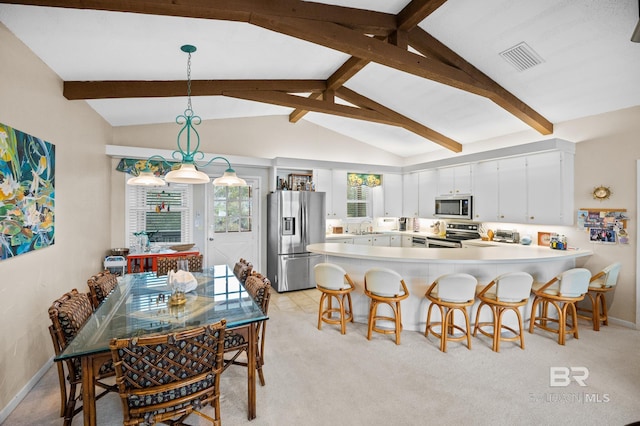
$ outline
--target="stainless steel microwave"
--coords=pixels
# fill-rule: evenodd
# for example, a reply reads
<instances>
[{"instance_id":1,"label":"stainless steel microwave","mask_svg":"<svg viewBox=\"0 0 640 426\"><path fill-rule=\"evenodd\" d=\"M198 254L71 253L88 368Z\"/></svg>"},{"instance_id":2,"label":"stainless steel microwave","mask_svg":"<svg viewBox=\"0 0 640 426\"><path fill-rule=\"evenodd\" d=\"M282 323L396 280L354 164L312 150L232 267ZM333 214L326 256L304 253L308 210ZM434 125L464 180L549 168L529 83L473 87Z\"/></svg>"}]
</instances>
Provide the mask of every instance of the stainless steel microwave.
<instances>
[{"instance_id":1,"label":"stainless steel microwave","mask_svg":"<svg viewBox=\"0 0 640 426\"><path fill-rule=\"evenodd\" d=\"M470 195L458 195L456 196L444 196L435 198L435 212L434 216L438 218L461 219L472 219L472 207L473 197Z\"/></svg>"}]
</instances>

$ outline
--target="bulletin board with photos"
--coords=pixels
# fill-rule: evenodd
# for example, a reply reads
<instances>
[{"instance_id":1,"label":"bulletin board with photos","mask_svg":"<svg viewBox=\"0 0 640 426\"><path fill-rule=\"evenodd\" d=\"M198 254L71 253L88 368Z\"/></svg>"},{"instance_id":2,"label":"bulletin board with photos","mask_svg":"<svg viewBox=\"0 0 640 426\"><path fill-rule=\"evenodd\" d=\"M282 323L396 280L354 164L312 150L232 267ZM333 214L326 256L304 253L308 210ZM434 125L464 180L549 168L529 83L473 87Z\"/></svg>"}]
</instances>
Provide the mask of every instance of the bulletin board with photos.
<instances>
[{"instance_id":1,"label":"bulletin board with photos","mask_svg":"<svg viewBox=\"0 0 640 426\"><path fill-rule=\"evenodd\" d=\"M594 243L607 244L629 244L629 240L627 230L627 225L628 217L626 213L626 209L592 209L584 208L577 211L577 226L586 230L589 234L589 240Z\"/></svg>"}]
</instances>

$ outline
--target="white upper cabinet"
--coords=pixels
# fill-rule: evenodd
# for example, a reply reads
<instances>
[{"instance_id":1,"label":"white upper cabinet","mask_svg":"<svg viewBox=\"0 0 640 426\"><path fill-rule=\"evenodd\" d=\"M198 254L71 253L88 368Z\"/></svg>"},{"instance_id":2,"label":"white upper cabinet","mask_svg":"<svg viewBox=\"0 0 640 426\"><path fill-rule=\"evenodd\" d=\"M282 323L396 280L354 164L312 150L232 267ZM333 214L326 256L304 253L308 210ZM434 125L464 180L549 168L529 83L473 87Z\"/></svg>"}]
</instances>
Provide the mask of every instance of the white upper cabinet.
<instances>
[{"instance_id":1,"label":"white upper cabinet","mask_svg":"<svg viewBox=\"0 0 640 426\"><path fill-rule=\"evenodd\" d=\"M390 174L386 173L382 176L382 180L384 203L384 217L399 217L403 215L403 184L402 175L398 174Z\"/></svg>"},{"instance_id":2,"label":"white upper cabinet","mask_svg":"<svg viewBox=\"0 0 640 426\"><path fill-rule=\"evenodd\" d=\"M337 170L315 169L313 172L316 191L321 192L326 192L326 215L327 219L342 219L347 217L347 172L344 170Z\"/></svg>"},{"instance_id":3,"label":"white upper cabinet","mask_svg":"<svg viewBox=\"0 0 640 426\"><path fill-rule=\"evenodd\" d=\"M401 216L408 217L419 217L419 173L408 173L403 176L403 212Z\"/></svg>"},{"instance_id":4,"label":"white upper cabinet","mask_svg":"<svg viewBox=\"0 0 640 426\"><path fill-rule=\"evenodd\" d=\"M478 221L487 221L494 222L498 220L498 162L494 160L477 163L473 165L473 220Z\"/></svg>"},{"instance_id":5,"label":"white upper cabinet","mask_svg":"<svg viewBox=\"0 0 640 426\"><path fill-rule=\"evenodd\" d=\"M435 198L437 194L437 170L427 170L419 172L419 178L418 176L419 184L419 194L418 198L419 208L419 212L418 217L425 218L433 218L435 211Z\"/></svg>"},{"instance_id":6,"label":"white upper cabinet","mask_svg":"<svg viewBox=\"0 0 640 426\"><path fill-rule=\"evenodd\" d=\"M526 157L514 157L505 159L498 160L498 220L502 222L519 223L525 223L527 215L527 189Z\"/></svg>"},{"instance_id":7,"label":"white upper cabinet","mask_svg":"<svg viewBox=\"0 0 640 426\"><path fill-rule=\"evenodd\" d=\"M472 183L471 164L456 166L437 169L437 190L439 195L447 195L472 194Z\"/></svg>"},{"instance_id":8,"label":"white upper cabinet","mask_svg":"<svg viewBox=\"0 0 640 426\"><path fill-rule=\"evenodd\" d=\"M527 193L528 199L527 222L539 224L556 225L560 224L569 225L573 224L573 155L557 151L538 154L527 157Z\"/></svg>"}]
</instances>

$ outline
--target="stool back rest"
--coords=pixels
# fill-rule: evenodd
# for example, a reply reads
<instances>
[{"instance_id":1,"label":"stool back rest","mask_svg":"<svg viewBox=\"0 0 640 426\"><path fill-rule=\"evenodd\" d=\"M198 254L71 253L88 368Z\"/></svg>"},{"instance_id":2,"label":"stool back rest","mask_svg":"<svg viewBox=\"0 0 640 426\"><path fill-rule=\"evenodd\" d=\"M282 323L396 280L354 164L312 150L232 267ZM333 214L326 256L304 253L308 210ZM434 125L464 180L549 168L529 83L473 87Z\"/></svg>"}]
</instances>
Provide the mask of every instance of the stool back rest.
<instances>
[{"instance_id":1,"label":"stool back rest","mask_svg":"<svg viewBox=\"0 0 640 426\"><path fill-rule=\"evenodd\" d=\"M341 267L337 265L329 263L319 263L314 267L315 279L317 286L333 290L338 290L350 288L349 284L345 280L346 271Z\"/></svg>"},{"instance_id":2,"label":"stool back rest","mask_svg":"<svg viewBox=\"0 0 640 426\"><path fill-rule=\"evenodd\" d=\"M588 288L591 276L591 272L587 269L583 268L575 268L566 271L561 274L559 278L560 283L559 286L559 295L567 297L578 297L583 295L588 292Z\"/></svg>"},{"instance_id":3,"label":"stool back rest","mask_svg":"<svg viewBox=\"0 0 640 426\"><path fill-rule=\"evenodd\" d=\"M365 274L365 288L372 293L381 296L391 297L404 294L404 291L401 284L402 278L398 273L392 270L384 268L374 268L369 270Z\"/></svg>"},{"instance_id":4,"label":"stool back rest","mask_svg":"<svg viewBox=\"0 0 640 426\"><path fill-rule=\"evenodd\" d=\"M518 302L528 298L530 295L533 282L533 277L529 274L525 272L514 272L501 275L496 278L496 294L497 300L507 302Z\"/></svg>"},{"instance_id":5,"label":"stool back rest","mask_svg":"<svg viewBox=\"0 0 640 426\"><path fill-rule=\"evenodd\" d=\"M437 290L438 298L444 301L451 302L465 302L474 299L477 284L477 280L474 276L464 273L453 273L451 274L446 274L437 278Z\"/></svg>"},{"instance_id":6,"label":"stool back rest","mask_svg":"<svg viewBox=\"0 0 640 426\"><path fill-rule=\"evenodd\" d=\"M610 265L603 269L604 275L602 282L602 287L612 287L616 285L618 279L619 273L621 266L621 262L617 262Z\"/></svg>"}]
</instances>

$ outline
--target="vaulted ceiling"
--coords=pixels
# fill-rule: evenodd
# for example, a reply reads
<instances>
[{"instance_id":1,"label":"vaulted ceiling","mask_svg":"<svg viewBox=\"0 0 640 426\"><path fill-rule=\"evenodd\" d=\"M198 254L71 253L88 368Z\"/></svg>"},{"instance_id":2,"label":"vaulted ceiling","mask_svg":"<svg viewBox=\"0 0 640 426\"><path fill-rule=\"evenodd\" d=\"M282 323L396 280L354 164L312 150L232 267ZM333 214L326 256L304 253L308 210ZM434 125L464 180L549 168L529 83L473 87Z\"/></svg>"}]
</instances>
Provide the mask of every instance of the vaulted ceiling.
<instances>
[{"instance_id":1,"label":"vaulted ceiling","mask_svg":"<svg viewBox=\"0 0 640 426\"><path fill-rule=\"evenodd\" d=\"M629 40L639 16L636 0L382 0L331 0L320 3L294 0L251 0L117 1L101 0L1 1L0 10L0 20L64 80L64 96L71 100L85 100L113 126L170 122L185 109L187 55L179 49L185 43L198 47L191 60L193 110L203 119L281 115L293 123L304 119L403 157L444 149L460 153L466 144L531 129L543 138L553 134L553 123L633 106L640 105L640 45Z\"/></svg>"}]
</instances>

